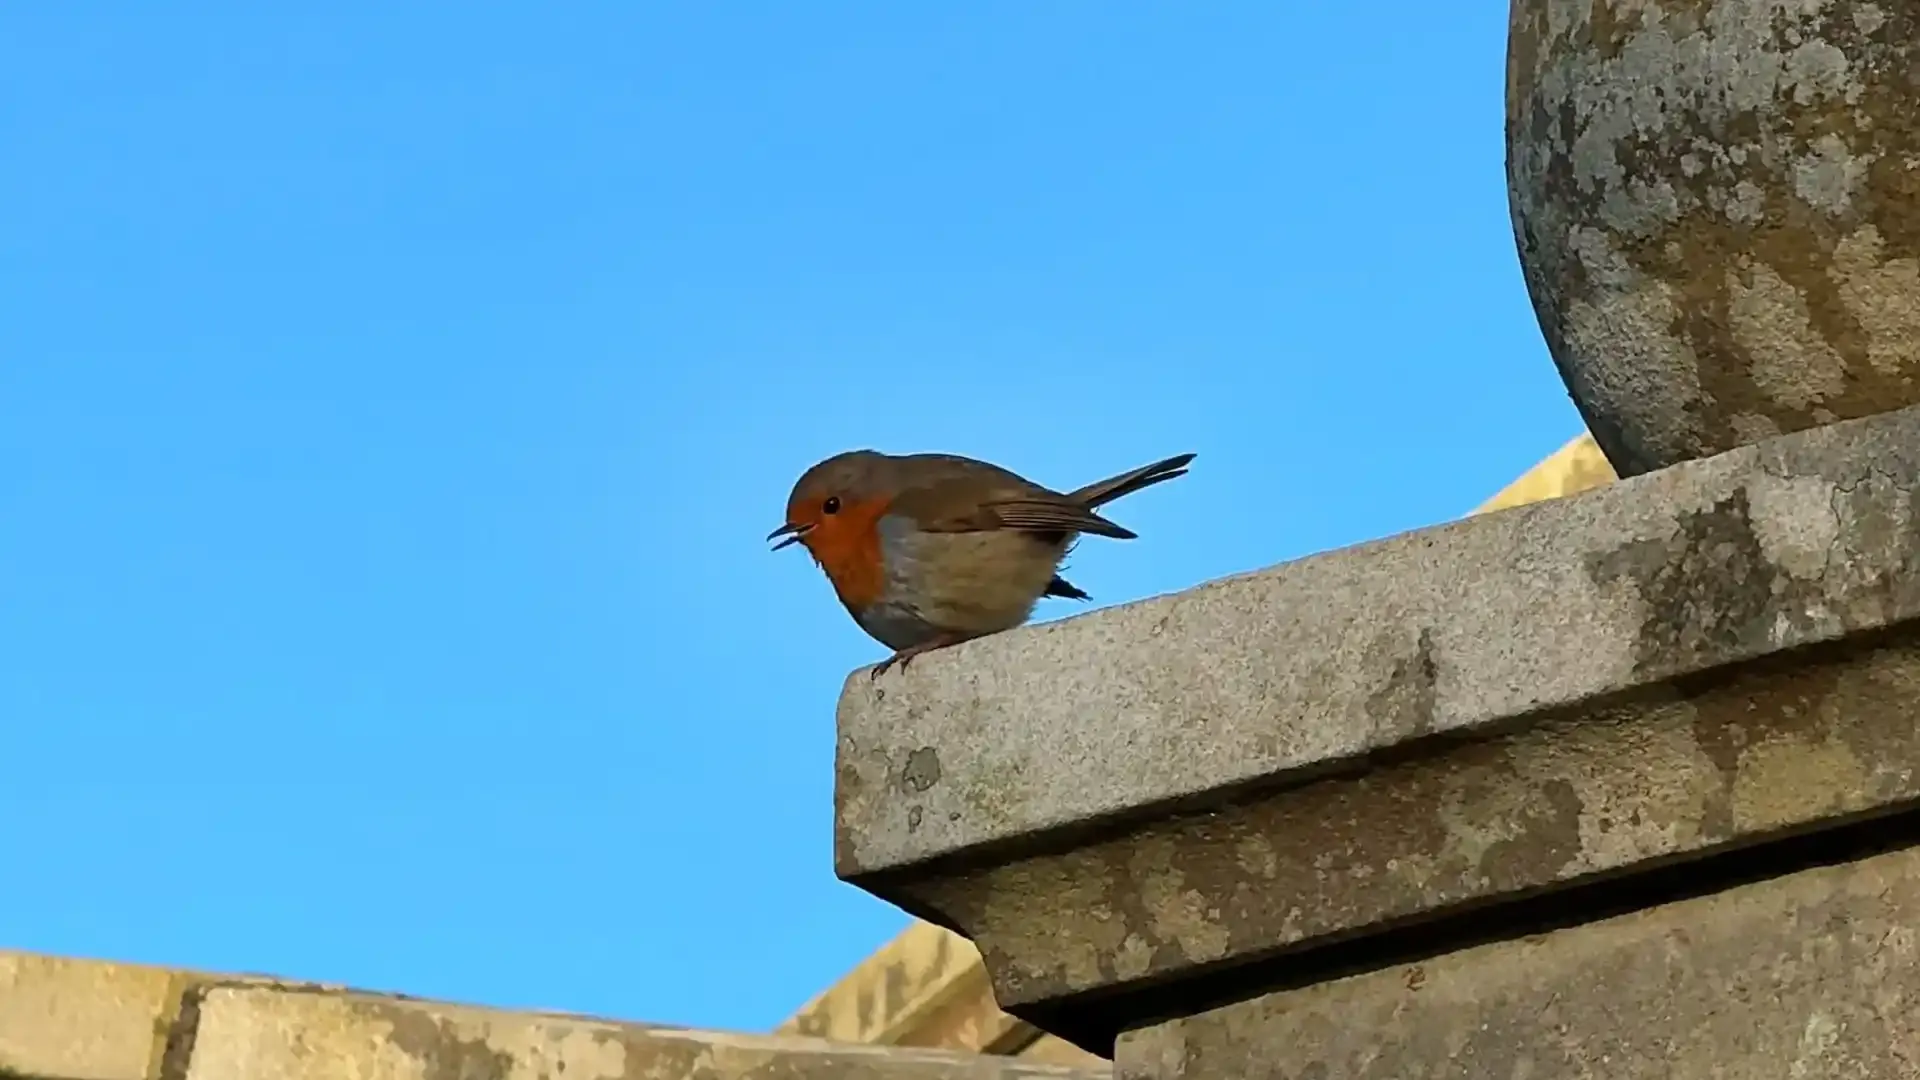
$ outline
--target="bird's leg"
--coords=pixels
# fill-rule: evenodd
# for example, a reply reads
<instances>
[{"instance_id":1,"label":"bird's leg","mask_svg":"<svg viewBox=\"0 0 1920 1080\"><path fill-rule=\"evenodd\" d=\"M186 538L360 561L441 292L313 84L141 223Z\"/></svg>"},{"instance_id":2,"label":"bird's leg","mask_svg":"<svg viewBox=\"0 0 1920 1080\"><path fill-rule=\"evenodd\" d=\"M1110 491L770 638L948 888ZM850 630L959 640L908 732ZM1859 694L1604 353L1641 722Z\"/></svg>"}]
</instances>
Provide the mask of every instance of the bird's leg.
<instances>
[{"instance_id":1,"label":"bird's leg","mask_svg":"<svg viewBox=\"0 0 1920 1080\"><path fill-rule=\"evenodd\" d=\"M873 667L870 673L870 679L876 680L885 672L897 664L904 671L913 658L923 653L956 644L969 639L972 635L942 633L919 643L899 650Z\"/></svg>"}]
</instances>

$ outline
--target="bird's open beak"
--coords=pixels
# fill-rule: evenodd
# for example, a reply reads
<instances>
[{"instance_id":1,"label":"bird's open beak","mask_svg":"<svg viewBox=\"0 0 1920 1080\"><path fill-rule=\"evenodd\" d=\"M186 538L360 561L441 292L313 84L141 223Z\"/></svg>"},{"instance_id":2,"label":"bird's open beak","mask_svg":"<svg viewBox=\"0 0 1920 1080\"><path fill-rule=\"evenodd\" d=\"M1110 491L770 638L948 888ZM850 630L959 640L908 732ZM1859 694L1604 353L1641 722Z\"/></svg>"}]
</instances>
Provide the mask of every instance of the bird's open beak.
<instances>
[{"instance_id":1,"label":"bird's open beak","mask_svg":"<svg viewBox=\"0 0 1920 1080\"><path fill-rule=\"evenodd\" d=\"M800 541L811 527L806 525L786 524L770 533L766 539L770 541L784 536L785 538L771 549L775 551Z\"/></svg>"}]
</instances>

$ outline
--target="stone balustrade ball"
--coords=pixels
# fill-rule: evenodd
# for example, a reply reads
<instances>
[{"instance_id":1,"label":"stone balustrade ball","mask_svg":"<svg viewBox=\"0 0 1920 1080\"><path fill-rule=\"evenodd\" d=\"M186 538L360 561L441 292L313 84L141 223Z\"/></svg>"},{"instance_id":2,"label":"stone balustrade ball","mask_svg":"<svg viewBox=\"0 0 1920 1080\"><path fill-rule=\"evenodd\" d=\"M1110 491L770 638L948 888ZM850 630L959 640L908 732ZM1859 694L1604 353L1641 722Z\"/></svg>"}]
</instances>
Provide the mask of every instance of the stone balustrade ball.
<instances>
[{"instance_id":1,"label":"stone balustrade ball","mask_svg":"<svg viewBox=\"0 0 1920 1080\"><path fill-rule=\"evenodd\" d=\"M1920 0L1513 0L1510 23L1506 128L1510 204L1523 272L1550 352L1597 442L1621 476L1635 475L1780 434L1920 403L1920 81Z\"/></svg>"}]
</instances>

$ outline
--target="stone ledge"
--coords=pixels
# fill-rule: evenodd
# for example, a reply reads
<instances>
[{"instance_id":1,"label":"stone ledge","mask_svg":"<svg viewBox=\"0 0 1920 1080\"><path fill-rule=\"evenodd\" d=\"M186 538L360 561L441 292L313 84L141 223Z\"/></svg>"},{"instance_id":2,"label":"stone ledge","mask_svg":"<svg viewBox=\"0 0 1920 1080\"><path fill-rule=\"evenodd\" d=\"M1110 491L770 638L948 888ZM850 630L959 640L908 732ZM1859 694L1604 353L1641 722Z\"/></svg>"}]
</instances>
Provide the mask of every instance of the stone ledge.
<instances>
[{"instance_id":1,"label":"stone ledge","mask_svg":"<svg viewBox=\"0 0 1920 1080\"><path fill-rule=\"evenodd\" d=\"M1499 942L1233 1004L1120 1036L1118 1074L1128 1080L1241 1080L1247 1078L1395 1077L1404 1080L1479 1080L1484 1077L1705 1080L1724 1077L1913 1077L1920 1070L1920 849L1909 849L1801 872L1533 937Z\"/></svg>"},{"instance_id":2,"label":"stone ledge","mask_svg":"<svg viewBox=\"0 0 1920 1080\"><path fill-rule=\"evenodd\" d=\"M1912 495L1920 483L1920 409L1786 437L1549 503L1495 513L932 655L875 685L856 672L842 698L836 856L843 877L977 940L1003 1006L1099 1052L1126 1010L1109 999L1093 1016L1063 1017L1062 1002L1340 940L1457 908L1768 837L1920 798L1920 743L1906 719L1920 696L1920 656L1901 628L1920 612L1920 538Z\"/></svg>"},{"instance_id":3,"label":"stone ledge","mask_svg":"<svg viewBox=\"0 0 1920 1080\"><path fill-rule=\"evenodd\" d=\"M424 1077L564 1077L568 1080L812 1080L1102 1080L1111 1070L1066 1068L956 1052L856 1045L792 1036L759 1036L607 1022L568 1016L513 1013L360 994L310 993L244 988L210 988L198 1003L198 1022L189 1065L180 1080L334 1080L346 1074L361 1080L417 1080Z\"/></svg>"},{"instance_id":4,"label":"stone ledge","mask_svg":"<svg viewBox=\"0 0 1920 1080\"><path fill-rule=\"evenodd\" d=\"M1920 797L1920 730L1910 720L1920 696L1920 643L1905 639L1865 648L1841 661L1740 670L1689 688L1558 719L1507 735L1203 813L1175 815L1081 847L896 886L900 895L977 933L1004 1008L1193 972L1225 962L1290 954L1503 898L1515 898L1675 858L1700 856L1806 827L1899 808Z\"/></svg>"},{"instance_id":5,"label":"stone ledge","mask_svg":"<svg viewBox=\"0 0 1920 1080\"><path fill-rule=\"evenodd\" d=\"M1899 529L1920 467L1920 412L1912 409L1790 436L1564 498L1479 516L1203 585L1185 592L991 636L917 659L908 671L871 681L863 668L848 677L838 712L836 868L854 878L1209 794L1307 779L1331 765L1419 737L1466 734L1660 681L1903 621L1920 613L1920 581L1901 581L1917 546Z\"/></svg>"}]
</instances>

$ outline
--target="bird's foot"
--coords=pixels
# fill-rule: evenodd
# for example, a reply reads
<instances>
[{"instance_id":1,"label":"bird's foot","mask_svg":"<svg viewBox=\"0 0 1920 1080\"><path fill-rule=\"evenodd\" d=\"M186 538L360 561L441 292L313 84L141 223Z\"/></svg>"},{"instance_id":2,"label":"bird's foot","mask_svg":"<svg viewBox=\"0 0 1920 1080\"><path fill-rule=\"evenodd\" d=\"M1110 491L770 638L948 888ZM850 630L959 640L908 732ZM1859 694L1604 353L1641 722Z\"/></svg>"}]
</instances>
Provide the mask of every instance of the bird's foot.
<instances>
[{"instance_id":1,"label":"bird's foot","mask_svg":"<svg viewBox=\"0 0 1920 1080\"><path fill-rule=\"evenodd\" d=\"M947 634L937 636L926 641L897 651L874 666L870 672L870 680L876 680L889 669L897 665L903 672L907 667L913 658L923 653L950 646L966 640L964 636Z\"/></svg>"}]
</instances>

